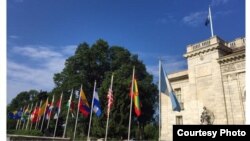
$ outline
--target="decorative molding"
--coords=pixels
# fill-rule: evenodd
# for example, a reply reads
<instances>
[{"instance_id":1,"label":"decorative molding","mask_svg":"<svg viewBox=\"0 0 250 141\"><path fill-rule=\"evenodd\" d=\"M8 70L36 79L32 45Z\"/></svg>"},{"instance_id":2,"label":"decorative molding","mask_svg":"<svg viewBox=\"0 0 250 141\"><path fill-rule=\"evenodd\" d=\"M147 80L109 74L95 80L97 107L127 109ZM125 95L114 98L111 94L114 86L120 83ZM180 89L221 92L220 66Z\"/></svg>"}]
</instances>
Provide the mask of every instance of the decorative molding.
<instances>
[{"instance_id":1,"label":"decorative molding","mask_svg":"<svg viewBox=\"0 0 250 141\"><path fill-rule=\"evenodd\" d=\"M241 50L237 52L233 53L229 55L224 56L218 59L218 61L221 65L229 63L232 63L234 61L240 60L244 61L245 59L245 49Z\"/></svg>"},{"instance_id":2,"label":"decorative molding","mask_svg":"<svg viewBox=\"0 0 250 141\"><path fill-rule=\"evenodd\" d=\"M227 53L227 54L232 52L232 49L228 47L227 47L223 44L219 42L220 43L216 43L206 47L197 49L197 50L192 51L187 53L183 55L185 58L193 57L198 55L203 54L216 50L222 51Z\"/></svg>"},{"instance_id":3,"label":"decorative molding","mask_svg":"<svg viewBox=\"0 0 250 141\"><path fill-rule=\"evenodd\" d=\"M245 69L245 61L240 62L232 63L222 66L221 69L222 73L225 73L234 71L238 70Z\"/></svg>"}]
</instances>

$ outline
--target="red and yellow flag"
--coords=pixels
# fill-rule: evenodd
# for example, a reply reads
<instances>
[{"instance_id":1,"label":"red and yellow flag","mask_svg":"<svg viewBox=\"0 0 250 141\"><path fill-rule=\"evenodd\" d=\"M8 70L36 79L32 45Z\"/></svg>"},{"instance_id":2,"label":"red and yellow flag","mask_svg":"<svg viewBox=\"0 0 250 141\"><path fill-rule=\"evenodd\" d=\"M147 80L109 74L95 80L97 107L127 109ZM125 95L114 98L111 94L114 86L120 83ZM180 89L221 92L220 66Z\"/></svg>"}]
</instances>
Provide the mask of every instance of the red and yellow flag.
<instances>
[{"instance_id":1,"label":"red and yellow flag","mask_svg":"<svg viewBox=\"0 0 250 141\"><path fill-rule=\"evenodd\" d=\"M134 109L137 117L139 117L141 115L140 102L138 88L137 81L138 80L134 79L133 93L132 97L133 95L134 105Z\"/></svg>"}]
</instances>

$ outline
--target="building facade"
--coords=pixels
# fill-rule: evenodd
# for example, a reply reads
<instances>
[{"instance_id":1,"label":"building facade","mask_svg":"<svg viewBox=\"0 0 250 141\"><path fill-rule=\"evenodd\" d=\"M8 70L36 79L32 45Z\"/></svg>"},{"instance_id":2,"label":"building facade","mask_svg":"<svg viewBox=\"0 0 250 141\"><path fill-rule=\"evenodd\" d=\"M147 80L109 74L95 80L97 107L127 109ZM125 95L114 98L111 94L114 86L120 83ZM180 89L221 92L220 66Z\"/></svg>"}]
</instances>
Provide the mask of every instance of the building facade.
<instances>
[{"instance_id":1,"label":"building facade","mask_svg":"<svg viewBox=\"0 0 250 141\"><path fill-rule=\"evenodd\" d=\"M172 125L178 124L245 124L245 101L246 97L245 84L245 38L238 38L230 42L225 42L217 36L213 36L207 40L187 46L187 52L183 55L187 60L188 69L167 75L168 77L182 108L181 112L172 111L172 108L170 98L166 95L161 94L161 127L160 140L172 141ZM204 116L205 111L208 111L209 118L208 123L204 123Z\"/></svg>"}]
</instances>

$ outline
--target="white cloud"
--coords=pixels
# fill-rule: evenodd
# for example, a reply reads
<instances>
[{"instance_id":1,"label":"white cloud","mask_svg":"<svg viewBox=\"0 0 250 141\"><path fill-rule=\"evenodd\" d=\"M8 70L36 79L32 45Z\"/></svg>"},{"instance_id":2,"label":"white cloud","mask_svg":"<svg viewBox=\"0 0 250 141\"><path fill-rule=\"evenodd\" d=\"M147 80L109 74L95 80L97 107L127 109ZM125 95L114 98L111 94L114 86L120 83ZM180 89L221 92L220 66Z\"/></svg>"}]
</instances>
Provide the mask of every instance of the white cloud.
<instances>
[{"instance_id":1,"label":"white cloud","mask_svg":"<svg viewBox=\"0 0 250 141\"><path fill-rule=\"evenodd\" d=\"M33 68L29 66L24 65L19 63L17 63L11 60L8 60L7 68L7 72L8 80L14 80L17 82L23 83L27 83L31 85L32 86L33 84L42 86L40 87L43 88L50 88L52 85L53 87L52 75L53 77L53 72L48 68Z\"/></svg>"},{"instance_id":2,"label":"white cloud","mask_svg":"<svg viewBox=\"0 0 250 141\"><path fill-rule=\"evenodd\" d=\"M14 35L10 35L9 38L12 39L19 39L19 36Z\"/></svg>"},{"instance_id":3,"label":"white cloud","mask_svg":"<svg viewBox=\"0 0 250 141\"><path fill-rule=\"evenodd\" d=\"M228 3L229 0L212 0L211 5L211 6L215 6L222 5Z\"/></svg>"},{"instance_id":4,"label":"white cloud","mask_svg":"<svg viewBox=\"0 0 250 141\"><path fill-rule=\"evenodd\" d=\"M67 55L71 55L74 54L77 47L77 45L68 45L67 47L66 45L62 51L63 53Z\"/></svg>"},{"instance_id":5,"label":"white cloud","mask_svg":"<svg viewBox=\"0 0 250 141\"><path fill-rule=\"evenodd\" d=\"M163 63L163 65L165 69L166 73L170 74L172 73L186 69L186 60L172 60L174 61L170 61ZM159 66L157 65L153 65L149 66L145 66L147 67L147 71L151 74L156 78L158 78L159 72Z\"/></svg>"},{"instance_id":6,"label":"white cloud","mask_svg":"<svg viewBox=\"0 0 250 141\"><path fill-rule=\"evenodd\" d=\"M46 59L52 57L62 57L62 54L59 53L51 50L47 47L41 46L25 46L23 47L17 46L13 48L13 50L14 52L24 56L36 59L42 59L42 58Z\"/></svg>"},{"instance_id":7,"label":"white cloud","mask_svg":"<svg viewBox=\"0 0 250 141\"><path fill-rule=\"evenodd\" d=\"M172 23L176 22L176 21L175 17L171 14L169 13L165 13L164 16L156 20L156 23L161 24Z\"/></svg>"},{"instance_id":8,"label":"white cloud","mask_svg":"<svg viewBox=\"0 0 250 141\"><path fill-rule=\"evenodd\" d=\"M208 14L208 12L202 11L198 12L192 13L190 15L183 17L182 21L186 24L192 26L197 26L203 24L201 23L205 23L205 19L207 18Z\"/></svg>"},{"instance_id":9,"label":"white cloud","mask_svg":"<svg viewBox=\"0 0 250 141\"><path fill-rule=\"evenodd\" d=\"M164 55L157 53L148 53L138 52L134 54L138 54L141 59L145 60L150 58L153 63L154 61L154 65L146 65L147 72L148 72L154 76L154 80L158 80L159 71L159 67L158 65L159 59L164 60L162 61L166 72L169 74L169 73L173 73L181 70L185 70L187 67L186 59L182 58L181 56L173 55Z\"/></svg>"},{"instance_id":10,"label":"white cloud","mask_svg":"<svg viewBox=\"0 0 250 141\"><path fill-rule=\"evenodd\" d=\"M228 10L226 11L216 11L214 15L214 17L221 16L226 16L232 13L234 11Z\"/></svg>"},{"instance_id":11,"label":"white cloud","mask_svg":"<svg viewBox=\"0 0 250 141\"><path fill-rule=\"evenodd\" d=\"M64 67L65 60L68 56L73 55L74 49L77 47L73 45L62 47L60 51L51 50L55 47L47 46L32 45L28 46L16 46L8 50L9 57L7 61L7 81L8 85L7 88L8 92L7 99L8 104L12 98L22 91L27 91L33 89L41 90L39 89L50 91L54 86L53 77L55 73L61 72ZM18 60L19 56L25 58L26 61Z\"/></svg>"}]
</instances>

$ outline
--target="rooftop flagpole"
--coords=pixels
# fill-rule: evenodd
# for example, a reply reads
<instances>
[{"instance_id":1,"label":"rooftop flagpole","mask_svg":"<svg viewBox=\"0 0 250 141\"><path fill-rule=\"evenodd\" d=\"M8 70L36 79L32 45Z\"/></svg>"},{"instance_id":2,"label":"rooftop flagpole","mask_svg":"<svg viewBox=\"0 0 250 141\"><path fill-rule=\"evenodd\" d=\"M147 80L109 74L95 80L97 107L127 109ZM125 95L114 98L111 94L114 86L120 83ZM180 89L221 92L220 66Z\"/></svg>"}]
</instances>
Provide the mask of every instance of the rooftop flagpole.
<instances>
[{"instance_id":1,"label":"rooftop flagpole","mask_svg":"<svg viewBox=\"0 0 250 141\"><path fill-rule=\"evenodd\" d=\"M211 31L211 35L213 38L214 35L213 30L213 26L212 17L210 5L209 6L209 18Z\"/></svg>"}]
</instances>

